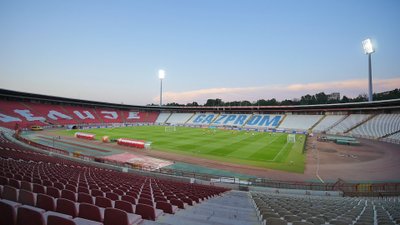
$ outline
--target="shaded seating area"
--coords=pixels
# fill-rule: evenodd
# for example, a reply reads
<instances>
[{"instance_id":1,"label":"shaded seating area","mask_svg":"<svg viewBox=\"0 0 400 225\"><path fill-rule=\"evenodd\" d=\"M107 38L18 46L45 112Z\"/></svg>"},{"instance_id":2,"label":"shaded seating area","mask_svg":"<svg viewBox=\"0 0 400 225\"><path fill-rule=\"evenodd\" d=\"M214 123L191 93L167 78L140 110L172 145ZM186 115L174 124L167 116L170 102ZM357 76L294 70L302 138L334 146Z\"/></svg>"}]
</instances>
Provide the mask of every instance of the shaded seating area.
<instances>
[{"instance_id":1,"label":"shaded seating area","mask_svg":"<svg viewBox=\"0 0 400 225\"><path fill-rule=\"evenodd\" d=\"M337 224L354 224L358 225L371 224L398 224L400 221L400 197L384 198L363 198L341 197L317 196L289 195L270 193L252 193L252 198L257 209L260 220L265 224L291 224L295 225Z\"/></svg>"}]
</instances>

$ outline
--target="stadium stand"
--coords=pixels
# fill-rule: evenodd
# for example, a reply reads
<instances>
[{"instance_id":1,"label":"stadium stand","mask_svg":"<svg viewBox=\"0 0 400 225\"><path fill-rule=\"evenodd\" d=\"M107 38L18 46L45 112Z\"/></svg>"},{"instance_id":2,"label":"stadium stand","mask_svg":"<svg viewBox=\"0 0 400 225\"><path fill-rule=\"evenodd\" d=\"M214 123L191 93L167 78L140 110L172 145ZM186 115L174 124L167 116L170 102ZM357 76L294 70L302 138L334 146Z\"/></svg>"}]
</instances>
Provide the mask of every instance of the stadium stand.
<instances>
[{"instance_id":1,"label":"stadium stand","mask_svg":"<svg viewBox=\"0 0 400 225\"><path fill-rule=\"evenodd\" d=\"M302 130L304 131L309 129L315 124L322 118L322 115L287 115L281 124L280 124L278 128L289 129L298 130Z\"/></svg>"},{"instance_id":2,"label":"stadium stand","mask_svg":"<svg viewBox=\"0 0 400 225\"><path fill-rule=\"evenodd\" d=\"M141 111L129 111L128 116L126 116L125 122L128 123L153 123L156 121L159 114L159 112L157 111L147 111L149 112Z\"/></svg>"},{"instance_id":3,"label":"stadium stand","mask_svg":"<svg viewBox=\"0 0 400 225\"><path fill-rule=\"evenodd\" d=\"M356 126L360 124L365 121L373 115L367 114L351 114L339 123L327 131L327 133L334 134L339 134L347 132L347 131Z\"/></svg>"},{"instance_id":4,"label":"stadium stand","mask_svg":"<svg viewBox=\"0 0 400 225\"><path fill-rule=\"evenodd\" d=\"M256 224L260 224L254 207L252 202L253 202L249 194L245 192L235 191L231 191L221 196L211 199L201 204L195 205L186 210L182 210L173 215L169 214L165 214L158 219L157 223L146 221L143 223L144 225L157 224L161 225L164 224L187 224L196 225L207 224L230 225Z\"/></svg>"},{"instance_id":5,"label":"stadium stand","mask_svg":"<svg viewBox=\"0 0 400 225\"><path fill-rule=\"evenodd\" d=\"M395 133L391 135L387 136L389 137L384 138L384 141L393 143L400 144L400 132L396 132L398 133Z\"/></svg>"},{"instance_id":6,"label":"stadium stand","mask_svg":"<svg viewBox=\"0 0 400 225\"><path fill-rule=\"evenodd\" d=\"M28 127L33 125L37 125L42 126L46 125L45 120L46 120L43 116L33 115L29 113L30 111L26 106L19 102L14 101L10 101L0 100L0 124L1 126L13 129L15 128L15 124L17 123L22 127ZM27 118L22 115L28 116L28 118Z\"/></svg>"},{"instance_id":7,"label":"stadium stand","mask_svg":"<svg viewBox=\"0 0 400 225\"><path fill-rule=\"evenodd\" d=\"M295 225L330 224L342 224L346 225L351 224L359 225L374 224L398 224L400 221L400 201L399 197L387 198L361 198L314 196L291 195L255 192L252 195L259 217L266 224L291 224Z\"/></svg>"},{"instance_id":8,"label":"stadium stand","mask_svg":"<svg viewBox=\"0 0 400 225\"><path fill-rule=\"evenodd\" d=\"M96 113L94 110L90 108L86 108L78 106L71 106L65 105L61 107L67 112L67 115L73 116L79 124L85 124L98 123L102 123L102 122L97 116L96 118Z\"/></svg>"},{"instance_id":9,"label":"stadium stand","mask_svg":"<svg viewBox=\"0 0 400 225\"><path fill-rule=\"evenodd\" d=\"M24 103L25 107L26 105L28 109L31 109L32 113L36 115L40 115L46 118L46 122L53 124L65 125L66 124L76 124L77 122L74 117L69 115L65 115L66 113L62 106L58 105L54 105L37 103L33 103L29 102L30 103Z\"/></svg>"},{"instance_id":10,"label":"stadium stand","mask_svg":"<svg viewBox=\"0 0 400 225\"><path fill-rule=\"evenodd\" d=\"M178 208L182 209L219 195L228 190L224 188L179 182L147 177L105 169L64 159L48 156L41 153L31 151L7 140L4 136L0 134L0 184L1 188L0 211L0 224L29 224L33 223L46 225L47 221L52 221L51 216L60 217L54 220L64 220L72 221L78 224L136 224L145 219L154 220L165 213L176 213ZM27 222L29 217L33 221Z\"/></svg>"},{"instance_id":11,"label":"stadium stand","mask_svg":"<svg viewBox=\"0 0 400 225\"><path fill-rule=\"evenodd\" d=\"M323 132L327 130L331 127L333 126L341 120L344 119L345 115L326 115L312 130L313 132L317 132L318 133Z\"/></svg>"},{"instance_id":12,"label":"stadium stand","mask_svg":"<svg viewBox=\"0 0 400 225\"><path fill-rule=\"evenodd\" d=\"M368 138L380 138L398 131L400 131L400 114L379 114L349 132L351 134L355 136L358 136Z\"/></svg>"},{"instance_id":13,"label":"stadium stand","mask_svg":"<svg viewBox=\"0 0 400 225\"><path fill-rule=\"evenodd\" d=\"M96 108L95 111L96 114L100 119L103 123L123 123L124 121L124 116L122 111L120 110L111 109L103 108Z\"/></svg>"},{"instance_id":14,"label":"stadium stand","mask_svg":"<svg viewBox=\"0 0 400 225\"><path fill-rule=\"evenodd\" d=\"M216 126L243 126L246 122L251 116L250 114L220 114L212 123L211 125Z\"/></svg>"},{"instance_id":15,"label":"stadium stand","mask_svg":"<svg viewBox=\"0 0 400 225\"><path fill-rule=\"evenodd\" d=\"M253 128L276 128L282 120L283 119L283 115L263 114L254 114L247 120L245 125L244 126L244 127Z\"/></svg>"},{"instance_id":16,"label":"stadium stand","mask_svg":"<svg viewBox=\"0 0 400 225\"><path fill-rule=\"evenodd\" d=\"M217 118L218 114L210 113L196 113L190 120L186 122L186 125L209 125Z\"/></svg>"},{"instance_id":17,"label":"stadium stand","mask_svg":"<svg viewBox=\"0 0 400 225\"><path fill-rule=\"evenodd\" d=\"M195 114L191 113L173 113L168 119L166 122L170 124L184 124Z\"/></svg>"},{"instance_id":18,"label":"stadium stand","mask_svg":"<svg viewBox=\"0 0 400 225\"><path fill-rule=\"evenodd\" d=\"M20 102L0 100L0 126L14 129L17 123L22 128L27 128L34 125L43 126L78 124L92 124L115 123L148 123L153 124L156 120L159 114L158 111L145 112L143 111L133 111L105 108L94 108L78 106L45 104L41 103L24 102Z\"/></svg>"},{"instance_id":19,"label":"stadium stand","mask_svg":"<svg viewBox=\"0 0 400 225\"><path fill-rule=\"evenodd\" d=\"M167 112L161 112L157 118L155 122L155 124L164 124L171 115L171 113Z\"/></svg>"}]
</instances>

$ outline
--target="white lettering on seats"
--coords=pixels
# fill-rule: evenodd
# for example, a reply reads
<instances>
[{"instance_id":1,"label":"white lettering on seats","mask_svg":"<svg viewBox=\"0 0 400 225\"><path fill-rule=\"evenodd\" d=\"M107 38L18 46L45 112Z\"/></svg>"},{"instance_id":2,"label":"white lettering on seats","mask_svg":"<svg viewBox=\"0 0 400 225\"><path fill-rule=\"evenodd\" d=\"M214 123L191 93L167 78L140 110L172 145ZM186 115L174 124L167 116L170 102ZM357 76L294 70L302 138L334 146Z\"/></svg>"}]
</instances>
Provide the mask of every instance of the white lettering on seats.
<instances>
[{"instance_id":1,"label":"white lettering on seats","mask_svg":"<svg viewBox=\"0 0 400 225\"><path fill-rule=\"evenodd\" d=\"M10 122L16 122L16 121L20 122L21 120L21 119L14 117L10 116L0 113L0 121L7 123Z\"/></svg>"},{"instance_id":2,"label":"white lettering on seats","mask_svg":"<svg viewBox=\"0 0 400 225\"><path fill-rule=\"evenodd\" d=\"M58 118L70 120L73 118L60 112L54 110L50 110L47 116L51 119L54 120L58 120Z\"/></svg>"},{"instance_id":3,"label":"white lettering on seats","mask_svg":"<svg viewBox=\"0 0 400 225\"><path fill-rule=\"evenodd\" d=\"M129 112L128 118L126 119L140 119L139 112Z\"/></svg>"},{"instance_id":4,"label":"white lettering on seats","mask_svg":"<svg viewBox=\"0 0 400 225\"><path fill-rule=\"evenodd\" d=\"M113 111L101 111L101 114L110 114L108 115L104 115L104 118L109 119L117 119L118 117L118 116L117 112Z\"/></svg>"},{"instance_id":5,"label":"white lettering on seats","mask_svg":"<svg viewBox=\"0 0 400 225\"><path fill-rule=\"evenodd\" d=\"M74 112L73 110L74 114L76 114L80 119L84 120L85 119L95 119L95 117L88 111L84 111L82 112L86 115L85 116L80 112L75 110Z\"/></svg>"},{"instance_id":6,"label":"white lettering on seats","mask_svg":"<svg viewBox=\"0 0 400 225\"><path fill-rule=\"evenodd\" d=\"M31 111L26 109L24 110L15 109L14 112L20 115L25 118L26 118L27 121L44 121L47 120L43 117L36 117L30 112Z\"/></svg>"}]
</instances>

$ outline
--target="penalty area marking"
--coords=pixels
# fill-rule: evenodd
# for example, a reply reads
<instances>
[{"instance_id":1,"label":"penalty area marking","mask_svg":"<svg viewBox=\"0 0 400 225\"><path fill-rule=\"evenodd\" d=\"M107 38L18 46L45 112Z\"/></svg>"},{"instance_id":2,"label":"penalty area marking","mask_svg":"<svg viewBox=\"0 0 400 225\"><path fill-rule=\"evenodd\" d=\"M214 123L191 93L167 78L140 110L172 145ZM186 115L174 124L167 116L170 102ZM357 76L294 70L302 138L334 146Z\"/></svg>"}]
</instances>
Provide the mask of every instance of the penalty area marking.
<instances>
[{"instance_id":1,"label":"penalty area marking","mask_svg":"<svg viewBox=\"0 0 400 225\"><path fill-rule=\"evenodd\" d=\"M278 154L276 154L274 158L271 160L267 160L270 161L274 162L283 151L286 147L288 143L284 143L286 144L279 150Z\"/></svg>"}]
</instances>

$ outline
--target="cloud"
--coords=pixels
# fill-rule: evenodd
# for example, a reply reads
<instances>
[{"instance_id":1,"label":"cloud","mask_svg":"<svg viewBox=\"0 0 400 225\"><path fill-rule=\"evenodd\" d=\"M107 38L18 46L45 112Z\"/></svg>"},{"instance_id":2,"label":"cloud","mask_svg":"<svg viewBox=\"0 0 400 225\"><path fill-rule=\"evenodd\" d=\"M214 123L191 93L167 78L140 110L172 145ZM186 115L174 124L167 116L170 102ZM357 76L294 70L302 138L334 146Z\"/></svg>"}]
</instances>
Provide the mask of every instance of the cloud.
<instances>
[{"instance_id":1,"label":"cloud","mask_svg":"<svg viewBox=\"0 0 400 225\"><path fill-rule=\"evenodd\" d=\"M233 101L244 100L255 101L261 99L268 99L275 98L279 100L298 98L306 94L314 94L320 92L330 93L333 92L340 92L341 96L345 95L349 97L354 97L368 92L368 83L366 79L353 79L355 80L350 80L327 82L281 85L273 85L253 87L230 88L224 87L218 88L204 89L182 92L167 92L163 93L163 102L175 102L183 104L195 101L201 104L205 103L207 99L212 99L219 98L225 101ZM379 92L391 90L400 87L400 78L394 78L390 79L374 79L373 84L374 92ZM158 101L159 97L155 97L153 101Z\"/></svg>"}]
</instances>

